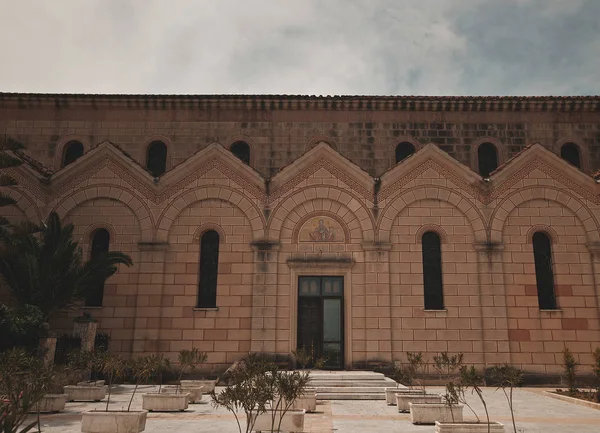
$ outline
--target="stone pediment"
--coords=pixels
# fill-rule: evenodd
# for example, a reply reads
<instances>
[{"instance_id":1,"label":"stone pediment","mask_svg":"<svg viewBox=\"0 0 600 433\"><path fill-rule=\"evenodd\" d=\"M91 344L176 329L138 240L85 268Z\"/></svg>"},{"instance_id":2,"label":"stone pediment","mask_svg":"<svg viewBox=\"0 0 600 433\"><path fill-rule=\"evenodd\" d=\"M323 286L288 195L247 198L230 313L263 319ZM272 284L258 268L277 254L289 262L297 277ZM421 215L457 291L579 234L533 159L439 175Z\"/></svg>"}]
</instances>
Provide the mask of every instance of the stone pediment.
<instances>
[{"instance_id":1,"label":"stone pediment","mask_svg":"<svg viewBox=\"0 0 600 433\"><path fill-rule=\"evenodd\" d=\"M344 183L349 188L367 200L372 201L375 181L368 173L333 149L328 144L321 142L279 172L271 179L270 186L271 193L269 198L272 202L284 196L295 187L311 177L323 177L328 176L333 177Z\"/></svg>"},{"instance_id":2,"label":"stone pediment","mask_svg":"<svg viewBox=\"0 0 600 433\"><path fill-rule=\"evenodd\" d=\"M378 196L379 202L388 199L412 181L420 177L429 170L433 170L441 177L446 179L464 191L475 197L481 196L483 189L483 181L479 175L466 166L456 160L433 144L428 144L409 157L397 164L381 176L380 192Z\"/></svg>"}]
</instances>

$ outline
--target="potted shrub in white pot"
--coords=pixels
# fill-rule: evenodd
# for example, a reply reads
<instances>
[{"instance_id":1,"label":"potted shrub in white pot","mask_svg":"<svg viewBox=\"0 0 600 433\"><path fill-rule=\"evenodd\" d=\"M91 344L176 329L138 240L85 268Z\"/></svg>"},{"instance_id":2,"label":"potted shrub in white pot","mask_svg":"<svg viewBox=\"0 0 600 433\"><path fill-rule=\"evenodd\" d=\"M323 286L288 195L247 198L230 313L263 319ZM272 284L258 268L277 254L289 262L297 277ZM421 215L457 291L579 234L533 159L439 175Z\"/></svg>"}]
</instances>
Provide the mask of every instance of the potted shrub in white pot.
<instances>
[{"instance_id":1,"label":"potted shrub in white pot","mask_svg":"<svg viewBox=\"0 0 600 433\"><path fill-rule=\"evenodd\" d=\"M148 411L167 412L183 411L188 408L189 393L161 393L162 385L163 370L169 366L169 361L162 355L153 355L138 359L140 364L139 368L149 376L157 376L159 385L158 392L152 393L147 393L143 394L143 409Z\"/></svg>"},{"instance_id":2,"label":"potted shrub in white pot","mask_svg":"<svg viewBox=\"0 0 600 433\"><path fill-rule=\"evenodd\" d=\"M213 380L205 389L201 384L205 381L183 381L186 383L182 383L182 378L185 373L192 373L200 365L205 362L206 362L207 356L206 352L201 352L196 348L189 350L181 350L178 355L179 367L179 372L177 381L178 385L167 385L162 388L162 393L185 393L189 394L189 404L201 402L203 393L209 393L213 390L215 385Z\"/></svg>"},{"instance_id":3,"label":"potted shrub in white pot","mask_svg":"<svg viewBox=\"0 0 600 433\"><path fill-rule=\"evenodd\" d=\"M515 387L523 386L523 373L521 370L509 365L506 363L502 365L492 367L489 373L491 383L495 385L497 389L501 389L506 398L509 409L511 413L511 417L514 433L518 433L514 413L514 407L513 392Z\"/></svg>"},{"instance_id":4,"label":"potted shrub in white pot","mask_svg":"<svg viewBox=\"0 0 600 433\"><path fill-rule=\"evenodd\" d=\"M96 384L92 385L90 381L81 381L77 380L77 385L68 385L64 387L64 392L67 396L67 401L101 401L106 397L107 389L102 381L102 385ZM69 368L74 372L73 376L81 378L82 375L89 375L91 367L97 368L103 364L107 355L104 353L84 351L77 351L69 354L68 359Z\"/></svg>"},{"instance_id":5,"label":"potted shrub in white pot","mask_svg":"<svg viewBox=\"0 0 600 433\"><path fill-rule=\"evenodd\" d=\"M185 356L184 362L186 370L190 370L187 373L191 373L201 365L207 361L207 352L201 352L194 348L189 352L183 355ZM217 381L216 379L207 379L183 380L179 379L179 383L182 388L188 387L187 388L201 387L204 394L212 393L215 389ZM180 364L182 359L180 357ZM199 377L205 377L204 375Z\"/></svg>"},{"instance_id":6,"label":"potted shrub in white pot","mask_svg":"<svg viewBox=\"0 0 600 433\"><path fill-rule=\"evenodd\" d=\"M455 422L462 421L463 417L463 404L460 403L454 391L457 372L459 371L463 361L463 354L450 355L446 352L443 352L439 355L434 357L434 367L442 379L446 381L446 391L442 398L443 402L427 403L409 403L409 407L412 424L435 424L436 421L443 421Z\"/></svg>"},{"instance_id":7,"label":"potted shrub in white pot","mask_svg":"<svg viewBox=\"0 0 600 433\"><path fill-rule=\"evenodd\" d=\"M144 431L148 412L144 410L140 411L134 411L130 410L133 399L137 390L137 385L133 390L127 410L109 410L112 384L115 379L124 375L127 369L128 365L126 361L118 355L110 354L106 354L102 363L102 371L105 375L108 381L108 395L105 410L93 410L82 413L82 424L81 431L85 433L138 433ZM137 365L134 365L132 370L135 377L139 377L142 373L137 369Z\"/></svg>"}]
</instances>

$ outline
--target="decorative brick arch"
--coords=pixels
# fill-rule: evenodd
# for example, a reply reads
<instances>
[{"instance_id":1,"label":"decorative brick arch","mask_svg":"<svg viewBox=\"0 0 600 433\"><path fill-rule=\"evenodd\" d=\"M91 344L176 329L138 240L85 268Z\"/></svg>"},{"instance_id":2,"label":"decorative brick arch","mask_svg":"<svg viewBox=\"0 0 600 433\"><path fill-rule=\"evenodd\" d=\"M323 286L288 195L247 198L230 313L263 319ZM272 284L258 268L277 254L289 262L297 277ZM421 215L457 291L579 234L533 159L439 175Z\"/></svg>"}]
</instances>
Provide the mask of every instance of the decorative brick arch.
<instances>
[{"instance_id":1,"label":"decorative brick arch","mask_svg":"<svg viewBox=\"0 0 600 433\"><path fill-rule=\"evenodd\" d=\"M199 242L204 233L213 230L217 232L219 236L219 244L225 243L226 239L226 233L220 225L213 223L205 223L198 227L195 231L192 238L194 242Z\"/></svg>"},{"instance_id":2,"label":"decorative brick arch","mask_svg":"<svg viewBox=\"0 0 600 433\"><path fill-rule=\"evenodd\" d=\"M254 240L264 239L264 236L266 223L263 214L256 204L240 193L240 191L229 187L218 185L208 185L185 191L174 197L166 206L158 219L157 226L157 241L166 242L172 225L175 220L182 210L197 202L210 199L222 200L230 203L241 210L248 219L252 227Z\"/></svg>"},{"instance_id":3,"label":"decorative brick arch","mask_svg":"<svg viewBox=\"0 0 600 433\"><path fill-rule=\"evenodd\" d=\"M56 145L54 153L53 164L54 171L59 171L62 167L62 161L64 153L65 146L69 143L75 141L80 142L83 146L84 150L84 154L91 150L91 144L88 139L83 136L75 134L71 134L63 137L59 139Z\"/></svg>"},{"instance_id":4,"label":"decorative brick arch","mask_svg":"<svg viewBox=\"0 0 600 433\"><path fill-rule=\"evenodd\" d=\"M255 145L253 140L248 136L241 134L239 135L235 135L230 137L225 141L225 145L223 146L226 150L230 151L233 144L240 141L244 142L248 145L250 153L250 158L249 167L254 167L255 166L257 146Z\"/></svg>"},{"instance_id":5,"label":"decorative brick arch","mask_svg":"<svg viewBox=\"0 0 600 433\"><path fill-rule=\"evenodd\" d=\"M56 211L61 219L65 217L74 209L78 206L90 200L101 198L108 198L119 202L129 208L136 217L141 231L141 237L140 241L145 242L153 241L154 223L153 218L149 208L140 197L137 196L132 190L123 188L115 185L105 185L99 184L75 190L64 196L56 200L54 205L49 208Z\"/></svg>"},{"instance_id":6,"label":"decorative brick arch","mask_svg":"<svg viewBox=\"0 0 600 433\"><path fill-rule=\"evenodd\" d=\"M383 210L378 226L378 234L380 242L390 242L390 238L391 230L395 220L404 208L418 201L428 199L444 201L451 205L460 211L470 223L474 236L475 243L484 242L487 240L487 229L484 218L480 211L474 206L470 199L455 191L445 187L430 185L425 185L409 189L396 196L392 200ZM424 194L414 194L418 191L422 191Z\"/></svg>"},{"instance_id":7,"label":"decorative brick arch","mask_svg":"<svg viewBox=\"0 0 600 433\"><path fill-rule=\"evenodd\" d=\"M337 142L331 137L323 135L313 137L306 145L305 148L305 152L306 152L318 145L319 143L323 142L330 146L333 149L339 152L341 150L340 149Z\"/></svg>"},{"instance_id":8,"label":"decorative brick arch","mask_svg":"<svg viewBox=\"0 0 600 433\"><path fill-rule=\"evenodd\" d=\"M413 145L415 149L415 153L419 151L424 145L415 138L411 136L404 135L396 137L389 141L388 145L389 163L389 169L393 168L396 164L395 153L397 145L403 142L407 142Z\"/></svg>"},{"instance_id":9,"label":"decorative brick arch","mask_svg":"<svg viewBox=\"0 0 600 433\"><path fill-rule=\"evenodd\" d=\"M598 221L583 202L565 190L561 190L548 186L532 186L517 190L504 198L496 207L490 219L490 238L491 242L501 243L503 236L502 234L506 220L513 210L526 202L539 199L551 201L569 210L575 214L584 228L587 235L587 242L596 242L600 241Z\"/></svg>"},{"instance_id":10,"label":"decorative brick arch","mask_svg":"<svg viewBox=\"0 0 600 433\"><path fill-rule=\"evenodd\" d=\"M167 151L166 162L165 175L172 167L172 154L174 146L171 139L163 135L154 135L146 138L143 142L141 148L142 149L141 160L139 161L140 165L146 169L147 161L149 146L154 142L159 141L165 144Z\"/></svg>"},{"instance_id":11,"label":"decorative brick arch","mask_svg":"<svg viewBox=\"0 0 600 433\"><path fill-rule=\"evenodd\" d=\"M22 211L29 222L38 223L43 221L42 213L36 204L33 198L29 196L26 192L20 189L12 188L5 188L3 191L4 193L16 201L15 207Z\"/></svg>"},{"instance_id":12,"label":"decorative brick arch","mask_svg":"<svg viewBox=\"0 0 600 433\"><path fill-rule=\"evenodd\" d=\"M552 149L557 156L561 159L561 149L564 144L571 143L575 144L578 148L580 153L580 160L581 166L580 170L587 173L589 170L589 163L590 159L589 150L587 146L578 138L570 136L572 137L563 137L556 141Z\"/></svg>"},{"instance_id":13,"label":"decorative brick arch","mask_svg":"<svg viewBox=\"0 0 600 433\"><path fill-rule=\"evenodd\" d=\"M415 235L415 242L420 245L422 236L427 232L431 231L436 233L440 238L442 244L448 243L448 237L447 233L443 227L439 225L435 224L426 224L419 228Z\"/></svg>"},{"instance_id":14,"label":"decorative brick arch","mask_svg":"<svg viewBox=\"0 0 600 433\"><path fill-rule=\"evenodd\" d=\"M337 222L342 228L344 235L344 242L348 243L351 239L351 235L346 221L337 214L329 211L323 210L316 210L303 215L300 220L296 222L293 230L291 235L291 239L293 243L299 243L299 238L300 230L308 220L314 217L319 216L325 216L331 218ZM282 237L284 231L287 230L284 226L282 229Z\"/></svg>"},{"instance_id":15,"label":"decorative brick arch","mask_svg":"<svg viewBox=\"0 0 600 433\"><path fill-rule=\"evenodd\" d=\"M526 238L528 243L533 243L533 235L537 232L543 232L549 236L552 244L556 244L559 243L559 237L557 232L551 227L547 225L539 224L531 227L526 234Z\"/></svg>"},{"instance_id":16,"label":"decorative brick arch","mask_svg":"<svg viewBox=\"0 0 600 433\"><path fill-rule=\"evenodd\" d=\"M86 254L89 254L90 252L92 241L92 236L95 231L99 229L105 229L109 232L110 238L110 244L117 243L119 242L115 241L118 239L117 233L112 224L104 222L98 222L90 225L85 231L83 235L81 245L84 245L86 249Z\"/></svg>"},{"instance_id":17,"label":"decorative brick arch","mask_svg":"<svg viewBox=\"0 0 600 433\"><path fill-rule=\"evenodd\" d=\"M360 224L362 232L363 240L368 241L374 240L374 232L375 223L370 212L361 199L352 192L348 190L332 185L319 185L300 188L291 193L274 208L269 219L267 227L268 238L277 240L280 239L283 223L287 218L288 214L295 210L298 206L316 200L327 201L343 208L354 215ZM332 208L326 206L321 209L328 211ZM338 216L341 216L338 211Z\"/></svg>"},{"instance_id":18,"label":"decorative brick arch","mask_svg":"<svg viewBox=\"0 0 600 433\"><path fill-rule=\"evenodd\" d=\"M499 167L507 160L506 155L506 148L502 141L494 137L483 136L475 139L471 145L470 154L470 167L474 172L479 173L479 167L478 152L479 146L485 143L489 143L495 146L496 150L497 150L498 166Z\"/></svg>"}]
</instances>

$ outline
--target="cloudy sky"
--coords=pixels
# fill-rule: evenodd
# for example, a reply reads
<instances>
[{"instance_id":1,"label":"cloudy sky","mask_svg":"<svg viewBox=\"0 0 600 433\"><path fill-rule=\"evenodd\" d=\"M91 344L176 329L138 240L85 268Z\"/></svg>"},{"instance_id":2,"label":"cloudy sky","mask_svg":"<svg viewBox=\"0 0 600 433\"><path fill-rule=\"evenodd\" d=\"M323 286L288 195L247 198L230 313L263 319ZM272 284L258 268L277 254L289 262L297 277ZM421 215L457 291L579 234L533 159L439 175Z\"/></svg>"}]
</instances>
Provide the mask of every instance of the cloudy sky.
<instances>
[{"instance_id":1,"label":"cloudy sky","mask_svg":"<svg viewBox=\"0 0 600 433\"><path fill-rule=\"evenodd\" d=\"M90 93L238 93L426 95L579 95L600 94L600 0L37 0L0 0L0 91Z\"/></svg>"}]
</instances>

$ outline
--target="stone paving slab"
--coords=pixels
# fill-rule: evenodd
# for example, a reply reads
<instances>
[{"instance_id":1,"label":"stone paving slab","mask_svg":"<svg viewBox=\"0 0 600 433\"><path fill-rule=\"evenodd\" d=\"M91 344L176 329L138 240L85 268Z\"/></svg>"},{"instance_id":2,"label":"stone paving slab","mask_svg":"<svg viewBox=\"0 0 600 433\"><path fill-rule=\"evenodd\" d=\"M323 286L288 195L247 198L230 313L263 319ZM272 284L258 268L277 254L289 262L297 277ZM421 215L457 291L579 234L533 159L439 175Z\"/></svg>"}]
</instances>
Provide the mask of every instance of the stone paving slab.
<instances>
[{"instance_id":1,"label":"stone paving slab","mask_svg":"<svg viewBox=\"0 0 600 433\"><path fill-rule=\"evenodd\" d=\"M305 431L313 433L329 433L333 432L356 433L377 433L382 432L425 433L434 432L434 426L416 426L410 423L410 415L398 413L396 406L387 406L385 401L359 401L345 400L319 402L316 413L306 415ZM515 389L515 402L517 427L525 433L600 433L600 410L577 405L548 397L543 394L544 389ZM199 432L234 433L238 431L234 416L223 409L215 409L205 396L206 402L190 405L188 411L175 413L149 413L145 431L154 433L163 432ZM50 433L80 433L82 410L102 409L106 402L98 403L68 403L65 412L59 414L41 415L42 431ZM505 424L507 433L513 432L510 415L503 393L487 387L484 391L492 418ZM131 386L117 386L111 399L111 409L119 410L127 407ZM143 392L155 391L157 387L143 386L139 390L132 404L132 409L141 409ZM476 411L484 417L483 407L476 397L469 395L468 401ZM465 419L475 419L473 414L465 407ZM428 392L442 392L442 387L428 387Z\"/></svg>"}]
</instances>

